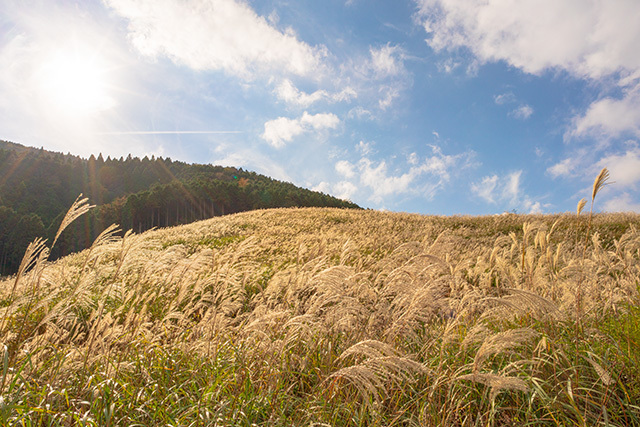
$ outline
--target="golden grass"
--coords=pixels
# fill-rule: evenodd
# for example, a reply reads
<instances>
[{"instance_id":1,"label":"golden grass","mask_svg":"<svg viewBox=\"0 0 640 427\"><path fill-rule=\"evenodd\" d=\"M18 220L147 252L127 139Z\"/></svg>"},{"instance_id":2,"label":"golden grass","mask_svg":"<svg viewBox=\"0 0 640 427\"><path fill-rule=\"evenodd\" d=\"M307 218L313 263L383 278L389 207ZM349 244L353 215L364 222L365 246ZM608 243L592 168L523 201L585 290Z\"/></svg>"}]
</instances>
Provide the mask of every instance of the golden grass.
<instances>
[{"instance_id":1,"label":"golden grass","mask_svg":"<svg viewBox=\"0 0 640 427\"><path fill-rule=\"evenodd\" d=\"M42 241L30 246L17 276L0 281L0 342L4 343L5 370L0 387L3 422L12 423L28 415L58 425L97 424L168 423L171 418L181 425L286 424L315 425L414 425L471 425L477 423L509 424L519 421L589 424L608 416L624 421L623 411L635 410L631 403L607 407L637 391L619 388L626 358L612 356L620 344L590 328L637 303L640 272L640 216L632 214L591 215L588 228L577 215L506 215L483 217L441 217L367 211L309 208L257 211L216 218L184 226L116 237L116 228L107 229L88 250L50 264ZM585 328L576 339L565 331L581 315ZM152 402L167 398L161 409ZM591 233L587 247L583 246L586 233ZM50 391L38 396L39 387Z\"/></svg>"}]
</instances>

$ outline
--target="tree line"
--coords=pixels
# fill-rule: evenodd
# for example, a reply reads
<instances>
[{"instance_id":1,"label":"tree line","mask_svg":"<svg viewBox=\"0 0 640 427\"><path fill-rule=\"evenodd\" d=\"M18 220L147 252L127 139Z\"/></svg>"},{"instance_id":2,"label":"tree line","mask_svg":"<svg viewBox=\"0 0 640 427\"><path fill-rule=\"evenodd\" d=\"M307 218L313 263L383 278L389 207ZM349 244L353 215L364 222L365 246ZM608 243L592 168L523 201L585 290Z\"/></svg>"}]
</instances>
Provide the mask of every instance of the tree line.
<instances>
[{"instance_id":1,"label":"tree line","mask_svg":"<svg viewBox=\"0 0 640 427\"><path fill-rule=\"evenodd\" d=\"M53 249L52 259L86 248L104 228L114 223L119 224L122 230L144 231L154 227L165 227L183 224L216 216L263 208L306 206L360 208L353 203L238 168L186 163L159 157L103 158L102 154L85 159L76 156L27 147L0 140L0 276L16 272L27 244L38 237L46 237L51 241L65 213L79 194L84 194L96 207L66 231Z\"/></svg>"}]
</instances>

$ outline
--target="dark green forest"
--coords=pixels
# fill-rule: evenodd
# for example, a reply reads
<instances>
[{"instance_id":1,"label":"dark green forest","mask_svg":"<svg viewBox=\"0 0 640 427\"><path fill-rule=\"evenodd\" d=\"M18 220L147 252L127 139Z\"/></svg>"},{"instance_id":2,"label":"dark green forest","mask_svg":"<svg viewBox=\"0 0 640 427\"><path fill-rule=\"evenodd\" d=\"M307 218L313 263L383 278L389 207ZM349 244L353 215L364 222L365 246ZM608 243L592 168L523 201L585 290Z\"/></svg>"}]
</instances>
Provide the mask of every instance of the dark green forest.
<instances>
[{"instance_id":1,"label":"dark green forest","mask_svg":"<svg viewBox=\"0 0 640 427\"><path fill-rule=\"evenodd\" d=\"M52 241L65 213L77 197L82 193L96 207L66 230L54 247L51 255L52 259L86 248L104 228L114 223L119 224L121 229L141 232L156 227L165 227L188 223L216 216L263 208L288 207L325 207L360 208L353 203L251 172L231 167L184 163L166 158L145 157L103 158L102 154L85 159L69 154L57 153L0 140L0 275L13 274L18 267L27 245L37 237L44 237Z\"/></svg>"}]
</instances>

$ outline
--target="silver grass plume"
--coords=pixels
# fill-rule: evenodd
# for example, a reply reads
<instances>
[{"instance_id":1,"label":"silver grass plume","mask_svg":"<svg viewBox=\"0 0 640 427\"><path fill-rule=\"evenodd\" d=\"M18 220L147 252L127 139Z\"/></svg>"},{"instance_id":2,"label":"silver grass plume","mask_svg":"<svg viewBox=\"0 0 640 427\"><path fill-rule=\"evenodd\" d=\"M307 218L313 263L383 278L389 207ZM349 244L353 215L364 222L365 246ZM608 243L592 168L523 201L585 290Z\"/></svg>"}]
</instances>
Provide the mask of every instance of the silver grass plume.
<instances>
[{"instance_id":1,"label":"silver grass plume","mask_svg":"<svg viewBox=\"0 0 640 427\"><path fill-rule=\"evenodd\" d=\"M359 356L365 359L360 363L340 369L328 377L325 381L329 382L329 389L334 391L341 381L345 381L354 386L367 406L372 401L379 403L382 397L387 395L392 384L398 386L405 382L414 382L417 374L427 374L428 370L424 365L401 355L401 353L390 345L379 341L370 339L359 342L344 351L337 360L343 361L351 356Z\"/></svg>"},{"instance_id":2,"label":"silver grass plume","mask_svg":"<svg viewBox=\"0 0 640 427\"><path fill-rule=\"evenodd\" d=\"M583 198L578 202L576 211L577 215L578 217L584 208L587 202L585 198Z\"/></svg>"},{"instance_id":3,"label":"silver grass plume","mask_svg":"<svg viewBox=\"0 0 640 427\"><path fill-rule=\"evenodd\" d=\"M600 172L596 178L593 185L592 196L592 204L599 190L610 183L608 182L610 175L608 170L605 166Z\"/></svg>"},{"instance_id":4,"label":"silver grass plume","mask_svg":"<svg viewBox=\"0 0 640 427\"><path fill-rule=\"evenodd\" d=\"M468 380L474 382L483 384L491 388L490 399L493 403L494 400L501 391L508 390L513 390L527 392L529 388L523 379L516 377L499 375L491 373L473 373L459 376L455 379L462 380Z\"/></svg>"},{"instance_id":5,"label":"silver grass plume","mask_svg":"<svg viewBox=\"0 0 640 427\"><path fill-rule=\"evenodd\" d=\"M70 208L67 212L60 225L57 232L51 247L53 247L57 241L59 237L64 230L69 225L79 217L88 211L95 206L88 204L88 198L83 198L81 193L76 199Z\"/></svg>"},{"instance_id":6,"label":"silver grass plume","mask_svg":"<svg viewBox=\"0 0 640 427\"><path fill-rule=\"evenodd\" d=\"M504 353L513 348L521 346L525 342L530 340L538 335L538 332L529 328L520 328L516 329L512 329L487 337L475 355L473 366L473 372L477 373L484 361L491 356L497 354Z\"/></svg>"}]
</instances>

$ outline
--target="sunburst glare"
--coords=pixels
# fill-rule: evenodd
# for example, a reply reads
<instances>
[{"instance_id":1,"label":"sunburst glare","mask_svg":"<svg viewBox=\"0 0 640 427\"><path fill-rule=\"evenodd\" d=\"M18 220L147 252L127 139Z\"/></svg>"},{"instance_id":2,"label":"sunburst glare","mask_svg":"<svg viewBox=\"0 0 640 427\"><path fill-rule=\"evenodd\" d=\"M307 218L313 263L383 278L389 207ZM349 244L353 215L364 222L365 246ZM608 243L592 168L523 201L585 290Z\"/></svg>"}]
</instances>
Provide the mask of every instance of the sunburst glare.
<instances>
[{"instance_id":1,"label":"sunburst glare","mask_svg":"<svg viewBox=\"0 0 640 427\"><path fill-rule=\"evenodd\" d=\"M75 117L88 115L108 109L115 105L114 99L110 96L108 86L107 63L97 54L77 50L73 51L60 51L55 53L43 62L39 78L44 99L59 113Z\"/></svg>"}]
</instances>

